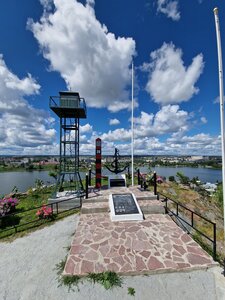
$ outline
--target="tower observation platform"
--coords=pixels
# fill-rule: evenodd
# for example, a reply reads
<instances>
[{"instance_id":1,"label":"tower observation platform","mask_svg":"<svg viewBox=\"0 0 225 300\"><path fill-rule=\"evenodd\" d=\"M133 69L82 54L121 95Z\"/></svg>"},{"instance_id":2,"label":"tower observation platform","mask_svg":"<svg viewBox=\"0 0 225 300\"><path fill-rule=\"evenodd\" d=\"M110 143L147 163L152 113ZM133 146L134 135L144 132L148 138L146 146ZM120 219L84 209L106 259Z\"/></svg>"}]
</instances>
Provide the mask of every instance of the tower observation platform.
<instances>
[{"instance_id":1,"label":"tower observation platform","mask_svg":"<svg viewBox=\"0 0 225 300\"><path fill-rule=\"evenodd\" d=\"M50 96L50 102L49 104L51 109L58 117L63 118L86 118L86 104L84 98L80 98L79 93L77 92L73 92L68 91L64 92L59 92L59 96Z\"/></svg>"},{"instance_id":2,"label":"tower observation platform","mask_svg":"<svg viewBox=\"0 0 225 300\"><path fill-rule=\"evenodd\" d=\"M80 119L85 119L87 116L86 108L86 104L84 98L80 98L79 93L70 91L63 91L59 92L59 96L50 96L49 105L51 110L59 117L60 121L60 146L59 153L60 157L59 162L59 168L55 192L53 196L55 198L60 197L60 193L64 196L67 194L72 195L77 194L78 196L82 194L84 190L81 178L79 172L79 127Z\"/></svg>"}]
</instances>

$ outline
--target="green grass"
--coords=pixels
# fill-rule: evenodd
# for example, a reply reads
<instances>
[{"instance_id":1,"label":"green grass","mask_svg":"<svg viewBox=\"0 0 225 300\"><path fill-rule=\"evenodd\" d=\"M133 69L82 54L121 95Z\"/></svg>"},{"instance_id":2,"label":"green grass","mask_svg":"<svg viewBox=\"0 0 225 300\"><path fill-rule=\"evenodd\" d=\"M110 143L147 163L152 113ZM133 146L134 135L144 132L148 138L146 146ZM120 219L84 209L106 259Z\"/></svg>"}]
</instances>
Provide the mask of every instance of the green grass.
<instances>
[{"instance_id":1,"label":"green grass","mask_svg":"<svg viewBox=\"0 0 225 300\"><path fill-rule=\"evenodd\" d=\"M135 296L135 289L132 287L128 287L128 295Z\"/></svg>"},{"instance_id":2,"label":"green grass","mask_svg":"<svg viewBox=\"0 0 225 300\"><path fill-rule=\"evenodd\" d=\"M111 289L114 287L121 287L122 283L122 279L117 273L110 271L108 271L100 273L90 273L86 276L81 278L80 276L76 275L72 275L70 276L66 275L62 275L63 270L64 270L67 258L66 257L58 263L55 268L57 271L59 286L60 286L64 285L68 287L68 290L74 290L73 287L75 287L79 290L78 284L83 280L81 279L87 279L92 282L101 284L106 290Z\"/></svg>"},{"instance_id":3,"label":"green grass","mask_svg":"<svg viewBox=\"0 0 225 300\"><path fill-rule=\"evenodd\" d=\"M89 273L87 277L88 279L94 283L96 283L96 282L102 285L106 290L111 289L114 287L121 287L122 283L122 279L117 273L110 271L105 271L107 272L97 273Z\"/></svg>"},{"instance_id":4,"label":"green grass","mask_svg":"<svg viewBox=\"0 0 225 300\"><path fill-rule=\"evenodd\" d=\"M0 229L0 239L11 240L24 235L38 229L52 224L58 220L75 213L79 213L79 209L73 209L68 211L62 212L58 215L54 214L54 219L48 219L40 220L36 215L38 208L44 204L48 203L48 198L51 196L53 189L51 186L46 188L35 191L28 191L27 196L23 195L19 197L19 203L16 208L15 215L12 214L7 216L2 219L2 223Z\"/></svg>"},{"instance_id":5,"label":"green grass","mask_svg":"<svg viewBox=\"0 0 225 300\"><path fill-rule=\"evenodd\" d=\"M77 287L78 291L79 290L78 285L81 279L80 277L76 275L70 276L63 276L62 273L65 267L66 262L67 258L66 257L58 263L55 268L55 270L57 270L58 279L59 285L60 286L64 285L68 287L68 291L72 290L74 291L73 287Z\"/></svg>"},{"instance_id":6,"label":"green grass","mask_svg":"<svg viewBox=\"0 0 225 300\"><path fill-rule=\"evenodd\" d=\"M61 281L59 286L63 285L67 286L69 291L72 289L74 291L73 287L76 286L78 289L79 291L78 285L80 281L81 278L79 276L75 275L71 276L63 276L61 277Z\"/></svg>"},{"instance_id":7,"label":"green grass","mask_svg":"<svg viewBox=\"0 0 225 300\"><path fill-rule=\"evenodd\" d=\"M66 256L63 260L61 260L57 265L56 263L55 270L57 270L57 274L59 277L62 273L65 267L66 262L67 258Z\"/></svg>"},{"instance_id":8,"label":"green grass","mask_svg":"<svg viewBox=\"0 0 225 300\"><path fill-rule=\"evenodd\" d=\"M32 215L21 217L20 222L21 226L16 229L16 232L15 230L11 225L2 229L0 229L0 237L1 241L6 241L10 242L15 239L26 235L30 233L45 227L49 226L62 219L73 214L77 214L81 210L77 209L73 209L68 211L62 212L59 214L55 216L54 220L50 220L44 219L46 220L41 220L37 219L36 214L36 210ZM24 224L28 221L28 217L31 223L29 224ZM5 232L4 229L9 229Z\"/></svg>"},{"instance_id":9,"label":"green grass","mask_svg":"<svg viewBox=\"0 0 225 300\"><path fill-rule=\"evenodd\" d=\"M209 246L209 242L204 239L204 237L203 237L198 233L194 233L192 236L193 239L206 251L209 255L213 256L213 247L211 242ZM217 252L216 255L216 261L220 263L222 266L223 262L223 258L224 259L223 255L221 255L221 254Z\"/></svg>"}]
</instances>

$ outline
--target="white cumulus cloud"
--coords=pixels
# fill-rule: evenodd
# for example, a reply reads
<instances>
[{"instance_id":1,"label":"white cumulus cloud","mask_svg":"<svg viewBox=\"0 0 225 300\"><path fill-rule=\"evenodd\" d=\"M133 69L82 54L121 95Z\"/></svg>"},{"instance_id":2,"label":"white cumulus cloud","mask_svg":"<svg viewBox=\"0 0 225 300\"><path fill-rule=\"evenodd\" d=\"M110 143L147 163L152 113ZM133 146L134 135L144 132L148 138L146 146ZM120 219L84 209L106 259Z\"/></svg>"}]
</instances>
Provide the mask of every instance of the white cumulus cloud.
<instances>
[{"instance_id":1,"label":"white cumulus cloud","mask_svg":"<svg viewBox=\"0 0 225 300\"><path fill-rule=\"evenodd\" d=\"M112 125L116 125L120 124L120 121L118 119L114 118L115 119L110 119L109 124Z\"/></svg>"},{"instance_id":2,"label":"white cumulus cloud","mask_svg":"<svg viewBox=\"0 0 225 300\"><path fill-rule=\"evenodd\" d=\"M88 123L84 125L82 125L84 126L80 125L80 133L85 133L90 132L88 133L92 132L93 128L93 126Z\"/></svg>"},{"instance_id":3,"label":"white cumulus cloud","mask_svg":"<svg viewBox=\"0 0 225 300\"><path fill-rule=\"evenodd\" d=\"M201 121L204 125L205 124L207 123L207 119L205 117L201 117Z\"/></svg>"},{"instance_id":4,"label":"white cumulus cloud","mask_svg":"<svg viewBox=\"0 0 225 300\"><path fill-rule=\"evenodd\" d=\"M146 90L150 93L154 101L163 105L178 103L184 101L188 101L193 95L198 93L199 89L195 85L201 74L203 70L204 64L203 59L203 55L199 54L193 58L192 63L186 68L182 59L182 50L175 47L173 43L168 44L164 43L161 48L160 48L150 53L151 61L147 68L145 63L144 69L147 70L148 68L149 75L148 82L146 86Z\"/></svg>"},{"instance_id":5,"label":"white cumulus cloud","mask_svg":"<svg viewBox=\"0 0 225 300\"><path fill-rule=\"evenodd\" d=\"M170 134L181 131L183 132L187 131L189 126L188 121L190 117L187 112L180 109L178 105L168 105L162 107L155 115L146 113L147 112L142 112L140 117L134 119L135 137L153 137L159 135Z\"/></svg>"},{"instance_id":6,"label":"white cumulus cloud","mask_svg":"<svg viewBox=\"0 0 225 300\"><path fill-rule=\"evenodd\" d=\"M162 13L166 15L167 17L172 19L174 21L178 21L180 18L180 13L178 9L178 1L164 0L158 0L157 3L157 11Z\"/></svg>"},{"instance_id":7,"label":"white cumulus cloud","mask_svg":"<svg viewBox=\"0 0 225 300\"><path fill-rule=\"evenodd\" d=\"M0 153L9 153L11 154L24 152L24 148L33 149L33 148L45 145L52 145L54 141L56 132L51 126L54 121L44 110L37 109L30 105L24 97L29 95L38 94L40 89L40 85L36 81L29 73L27 77L21 79L16 76L13 72L9 70L4 60L2 55L0 55L0 131ZM34 153L31 149L30 153Z\"/></svg>"},{"instance_id":8,"label":"white cumulus cloud","mask_svg":"<svg viewBox=\"0 0 225 300\"><path fill-rule=\"evenodd\" d=\"M175 135L170 138L168 138L166 143L168 148L172 150L172 147L174 151L170 151L181 155L194 155L192 154L199 155L221 155L221 140L220 136L212 136L209 134L201 133L191 136L185 136L177 138Z\"/></svg>"},{"instance_id":9,"label":"white cumulus cloud","mask_svg":"<svg viewBox=\"0 0 225 300\"><path fill-rule=\"evenodd\" d=\"M134 135L135 139L147 137L156 137L159 135L172 134L182 132L182 134L190 128L188 122L190 117L187 111L180 110L179 105L168 105L161 108L155 115L146 113L147 112L142 111L139 117L134 117ZM119 142L123 142L127 141L131 139L131 130L123 128L118 128L114 130L109 130L109 131L101 135L102 140L108 141Z\"/></svg>"},{"instance_id":10,"label":"white cumulus cloud","mask_svg":"<svg viewBox=\"0 0 225 300\"><path fill-rule=\"evenodd\" d=\"M51 70L59 72L62 77L66 82L68 89L78 90L83 98L84 96L89 107L106 107L112 111L117 111L122 109L126 109L130 106L129 95L127 88L131 80L130 64L135 53L135 42L132 38L120 37L116 37L113 33L109 32L105 25L100 23L96 18L93 7L94 1L88 0L86 6L75 0L53 0L54 8L52 12L44 13L39 22L28 20L28 26L33 33L39 44L44 57L49 60ZM42 1L46 6L46 1Z\"/></svg>"},{"instance_id":11,"label":"white cumulus cloud","mask_svg":"<svg viewBox=\"0 0 225 300\"><path fill-rule=\"evenodd\" d=\"M118 141L126 141L131 139L131 130L128 130L124 128L119 128L117 129L108 131L107 133L103 133L100 138L105 141L111 141L113 142Z\"/></svg>"}]
</instances>

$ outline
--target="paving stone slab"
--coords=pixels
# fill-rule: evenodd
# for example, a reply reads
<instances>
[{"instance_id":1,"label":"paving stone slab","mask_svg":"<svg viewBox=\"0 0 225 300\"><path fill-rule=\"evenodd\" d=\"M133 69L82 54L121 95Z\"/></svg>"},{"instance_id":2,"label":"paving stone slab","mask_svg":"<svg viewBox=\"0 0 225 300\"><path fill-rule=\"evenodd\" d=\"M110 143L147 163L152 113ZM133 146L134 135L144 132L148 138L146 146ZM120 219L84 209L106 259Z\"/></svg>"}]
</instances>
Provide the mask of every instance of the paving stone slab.
<instances>
[{"instance_id":1,"label":"paving stone slab","mask_svg":"<svg viewBox=\"0 0 225 300\"><path fill-rule=\"evenodd\" d=\"M217 265L209 255L188 235L181 230L171 219L168 215L157 214L147 215L145 220L141 221L134 221L112 222L111 221L108 213L100 213L96 214L85 214L81 215L78 227L72 242L71 249L64 270L64 275L75 275L84 276L91 272L96 273L103 272L109 270L114 271L122 275L149 274L208 268Z\"/></svg>"}]
</instances>

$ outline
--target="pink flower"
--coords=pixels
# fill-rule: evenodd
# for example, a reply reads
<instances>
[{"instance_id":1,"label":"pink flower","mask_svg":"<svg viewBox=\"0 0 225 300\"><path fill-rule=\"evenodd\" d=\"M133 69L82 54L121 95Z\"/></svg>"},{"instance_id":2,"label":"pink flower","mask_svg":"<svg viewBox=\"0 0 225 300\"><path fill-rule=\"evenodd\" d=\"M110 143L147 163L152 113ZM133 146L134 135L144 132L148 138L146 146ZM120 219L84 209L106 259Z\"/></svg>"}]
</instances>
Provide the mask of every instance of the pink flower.
<instances>
[{"instance_id":1,"label":"pink flower","mask_svg":"<svg viewBox=\"0 0 225 300\"><path fill-rule=\"evenodd\" d=\"M53 216L53 210L49 207L48 207L45 205L44 205L37 211L36 215L39 216L40 219L45 219L52 218Z\"/></svg>"}]
</instances>

